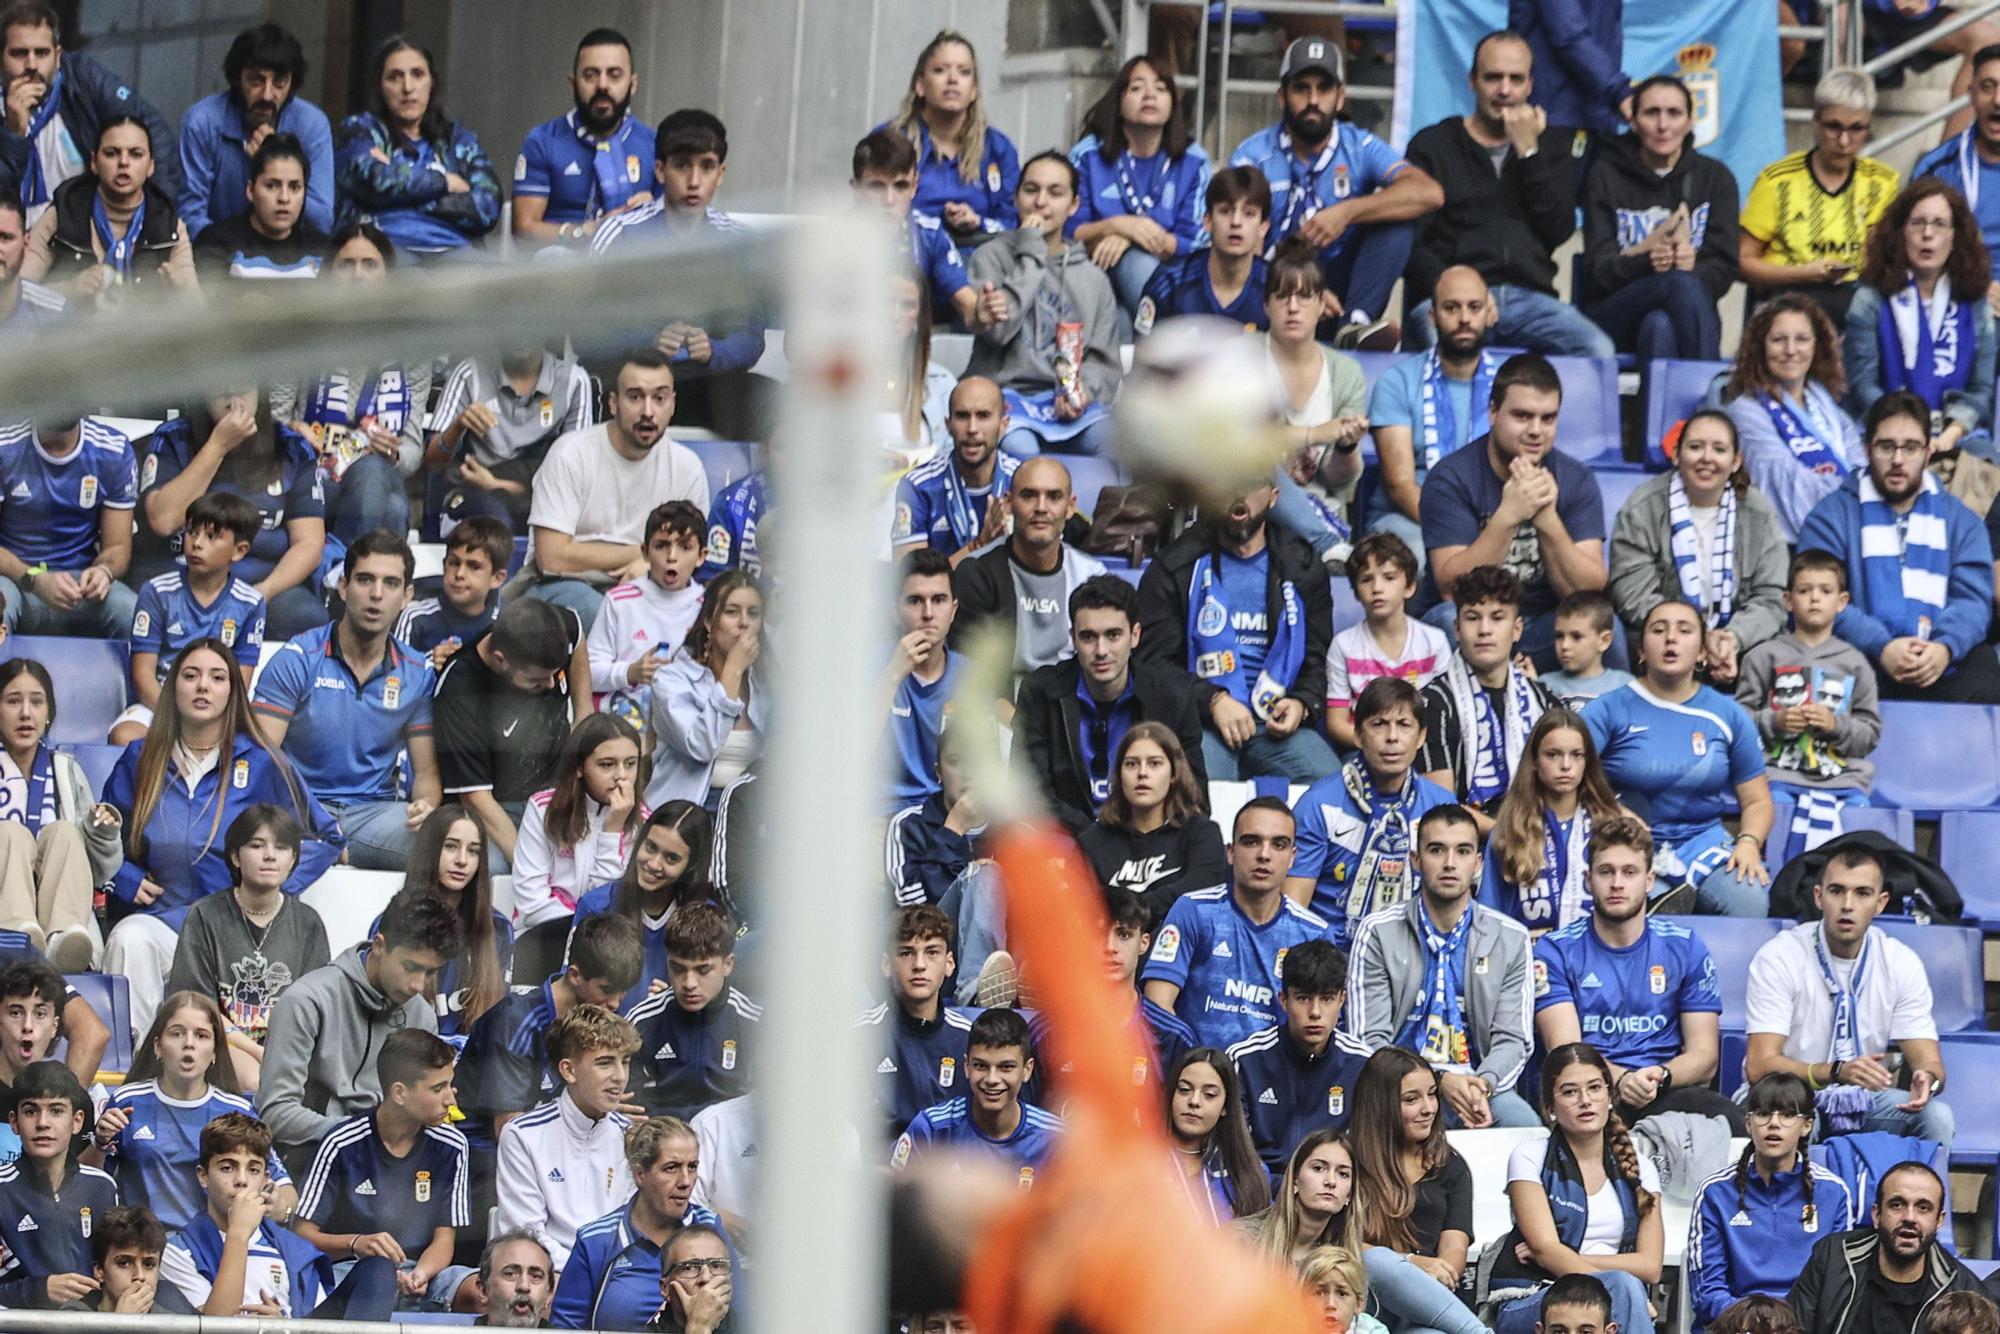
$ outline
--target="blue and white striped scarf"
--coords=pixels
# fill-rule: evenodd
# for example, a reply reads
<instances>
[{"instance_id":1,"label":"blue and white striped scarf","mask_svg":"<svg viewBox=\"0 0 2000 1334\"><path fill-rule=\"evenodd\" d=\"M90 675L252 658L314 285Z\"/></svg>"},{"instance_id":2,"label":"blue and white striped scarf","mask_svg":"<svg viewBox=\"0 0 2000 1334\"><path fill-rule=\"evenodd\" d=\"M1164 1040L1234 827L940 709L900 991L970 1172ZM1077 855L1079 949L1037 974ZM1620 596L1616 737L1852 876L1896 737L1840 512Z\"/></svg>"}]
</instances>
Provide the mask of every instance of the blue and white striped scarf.
<instances>
[{"instance_id":1,"label":"blue and white striped scarf","mask_svg":"<svg viewBox=\"0 0 2000 1334\"><path fill-rule=\"evenodd\" d=\"M1738 507L1734 487L1724 486L1705 582L1700 566L1699 542L1682 476L1677 472L1670 476L1669 490L1670 549L1682 594L1702 609L1707 628L1725 627L1732 617L1737 581L1735 554Z\"/></svg>"},{"instance_id":2,"label":"blue and white striped scarf","mask_svg":"<svg viewBox=\"0 0 2000 1334\"><path fill-rule=\"evenodd\" d=\"M1928 643L1937 618L1947 603L1951 557L1943 494L1935 475L1925 472L1921 489L1906 517L1906 530L1899 535L1897 514L1882 497L1870 473L1859 476L1863 607L1895 636L1911 636Z\"/></svg>"}]
</instances>

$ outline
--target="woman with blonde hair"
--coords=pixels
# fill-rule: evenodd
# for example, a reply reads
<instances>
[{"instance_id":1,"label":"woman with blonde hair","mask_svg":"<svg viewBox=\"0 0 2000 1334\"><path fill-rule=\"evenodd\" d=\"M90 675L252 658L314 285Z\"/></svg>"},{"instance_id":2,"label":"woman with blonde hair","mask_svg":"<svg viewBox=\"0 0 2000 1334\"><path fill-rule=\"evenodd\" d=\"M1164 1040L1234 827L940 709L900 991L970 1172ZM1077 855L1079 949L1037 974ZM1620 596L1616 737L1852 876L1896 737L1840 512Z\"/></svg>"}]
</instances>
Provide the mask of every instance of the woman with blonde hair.
<instances>
[{"instance_id":1,"label":"woman with blonde hair","mask_svg":"<svg viewBox=\"0 0 2000 1334\"><path fill-rule=\"evenodd\" d=\"M1591 899L1587 874L1587 853L1593 824L1616 815L1620 809L1586 725L1578 713L1564 706L1545 711L1531 730L1524 749L1525 762L1516 767L1487 846L1478 900L1512 917L1534 932L1558 929L1590 913Z\"/></svg>"},{"instance_id":2,"label":"woman with blonde hair","mask_svg":"<svg viewBox=\"0 0 2000 1334\"><path fill-rule=\"evenodd\" d=\"M1339 1246L1318 1246L1309 1252L1298 1267L1303 1284L1322 1310L1325 1330L1332 1334L1388 1334L1386 1325L1365 1310L1368 1292L1365 1266L1354 1252Z\"/></svg>"},{"instance_id":3,"label":"woman with blonde hair","mask_svg":"<svg viewBox=\"0 0 2000 1334\"><path fill-rule=\"evenodd\" d=\"M972 249L987 237L1016 227L1018 218L1013 199L1020 171L1016 148L1005 134L988 124L980 95L977 55L970 40L955 30L943 29L920 52L899 111L889 126L912 139L919 151L918 182L912 209L939 218L962 251Z\"/></svg>"}]
</instances>

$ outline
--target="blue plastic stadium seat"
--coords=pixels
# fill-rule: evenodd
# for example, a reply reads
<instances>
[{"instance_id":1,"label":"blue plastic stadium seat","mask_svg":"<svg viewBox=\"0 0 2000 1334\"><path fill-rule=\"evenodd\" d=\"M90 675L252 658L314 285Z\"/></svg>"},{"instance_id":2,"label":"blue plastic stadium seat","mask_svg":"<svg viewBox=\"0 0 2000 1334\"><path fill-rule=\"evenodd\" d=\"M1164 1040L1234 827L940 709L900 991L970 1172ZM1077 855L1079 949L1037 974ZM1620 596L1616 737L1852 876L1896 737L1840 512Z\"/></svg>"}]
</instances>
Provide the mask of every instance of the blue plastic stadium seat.
<instances>
[{"instance_id":1,"label":"blue plastic stadium seat","mask_svg":"<svg viewBox=\"0 0 2000 1334\"><path fill-rule=\"evenodd\" d=\"M46 668L57 687L57 716L49 737L52 744L102 743L114 721L127 705L130 668L130 654L128 641L15 635L0 646L0 658L34 658Z\"/></svg>"},{"instance_id":2,"label":"blue plastic stadium seat","mask_svg":"<svg viewBox=\"0 0 2000 1334\"><path fill-rule=\"evenodd\" d=\"M1732 918L1701 916L1671 916L1660 919L1688 929L1707 946L1714 963L1723 1001L1721 1023L1724 1028L1741 1030L1747 1021L1744 1010L1749 964L1757 950L1791 924L1779 919ZM1734 1092L1725 1085L1724 1092Z\"/></svg>"},{"instance_id":3,"label":"blue plastic stadium seat","mask_svg":"<svg viewBox=\"0 0 2000 1334\"><path fill-rule=\"evenodd\" d=\"M1663 471L1670 465L1660 444L1667 429L1699 408L1705 400L1716 375L1728 371L1733 364L1727 361L1687 360L1662 358L1649 363L1644 378L1645 419L1643 460L1648 470Z\"/></svg>"},{"instance_id":4,"label":"blue plastic stadium seat","mask_svg":"<svg viewBox=\"0 0 2000 1334\"><path fill-rule=\"evenodd\" d=\"M1912 949L1921 959L1933 993L1933 1017L1940 1033L1982 1032L1986 1030L1983 940L1980 931L1974 927L1918 923L1910 920L1883 917L1876 923L1886 934ZM1964 1090L1978 1085L1962 1083L1954 1070L1949 1081Z\"/></svg>"},{"instance_id":5,"label":"blue plastic stadium seat","mask_svg":"<svg viewBox=\"0 0 2000 1334\"><path fill-rule=\"evenodd\" d=\"M117 761L124 751L124 747L105 743L79 743L60 747L74 756L82 768L94 792L102 794L106 782Z\"/></svg>"},{"instance_id":6,"label":"blue plastic stadium seat","mask_svg":"<svg viewBox=\"0 0 2000 1334\"><path fill-rule=\"evenodd\" d=\"M744 476L758 465L754 446L744 442L721 440L689 440L680 442L696 454L702 464L707 477L711 501L726 486Z\"/></svg>"},{"instance_id":7,"label":"blue plastic stadium seat","mask_svg":"<svg viewBox=\"0 0 2000 1334\"><path fill-rule=\"evenodd\" d=\"M1747 1058L1747 1036L1742 1030L1723 1027L1719 1034L1717 1089L1726 1096L1733 1097L1744 1082L1743 1072Z\"/></svg>"},{"instance_id":8,"label":"blue plastic stadium seat","mask_svg":"<svg viewBox=\"0 0 2000 1334\"><path fill-rule=\"evenodd\" d=\"M1066 455L1059 458L1070 474L1077 513L1087 518L1092 517L1103 487L1120 483L1125 479L1112 461L1084 455Z\"/></svg>"},{"instance_id":9,"label":"blue plastic stadium seat","mask_svg":"<svg viewBox=\"0 0 2000 1334\"><path fill-rule=\"evenodd\" d=\"M1365 611L1355 596L1351 584L1346 576L1342 574L1331 576L1332 616L1333 629L1336 634L1361 622L1365 617Z\"/></svg>"},{"instance_id":10,"label":"blue plastic stadium seat","mask_svg":"<svg viewBox=\"0 0 2000 1334\"><path fill-rule=\"evenodd\" d=\"M1628 467L1623 457L1617 363L1613 360L1560 356L1549 358L1563 385L1561 418L1555 447L1600 469L1622 469Z\"/></svg>"},{"instance_id":11,"label":"blue plastic stadium seat","mask_svg":"<svg viewBox=\"0 0 2000 1334\"><path fill-rule=\"evenodd\" d=\"M1137 588L1146 570L1150 565L1150 560L1134 566L1120 560L1107 561L1107 571Z\"/></svg>"},{"instance_id":12,"label":"blue plastic stadium seat","mask_svg":"<svg viewBox=\"0 0 2000 1334\"><path fill-rule=\"evenodd\" d=\"M122 1073L130 1069L134 1057L128 980L123 975L94 973L67 975L66 980L91 1006L110 1031L109 1041L100 1065L101 1072Z\"/></svg>"},{"instance_id":13,"label":"blue plastic stadium seat","mask_svg":"<svg viewBox=\"0 0 2000 1334\"><path fill-rule=\"evenodd\" d=\"M514 546L508 569L508 574L510 578L521 569L525 563L529 553L529 537L521 536L515 539Z\"/></svg>"},{"instance_id":14,"label":"blue plastic stadium seat","mask_svg":"<svg viewBox=\"0 0 2000 1334\"><path fill-rule=\"evenodd\" d=\"M1902 847L1914 850L1916 834L1915 811L1883 807L1848 807L1842 812L1843 832L1871 831L1883 834ZM1774 785L1774 815L1772 828L1764 847L1766 863L1774 876L1783 863L1779 860L1787 840L1796 805L1785 789Z\"/></svg>"},{"instance_id":15,"label":"blue plastic stadium seat","mask_svg":"<svg viewBox=\"0 0 2000 1334\"><path fill-rule=\"evenodd\" d=\"M1941 817L1939 835L1939 863L1953 880L1963 899L1966 918L1989 930L2000 930L2000 877L1994 876L1992 868L2000 865L2000 811L1947 811Z\"/></svg>"},{"instance_id":16,"label":"blue plastic stadium seat","mask_svg":"<svg viewBox=\"0 0 2000 1334\"><path fill-rule=\"evenodd\" d=\"M1395 352L1354 351L1346 353L1360 364L1371 397L1375 385L1387 370L1406 355L1418 355Z\"/></svg>"},{"instance_id":17,"label":"blue plastic stadium seat","mask_svg":"<svg viewBox=\"0 0 2000 1334\"><path fill-rule=\"evenodd\" d=\"M1883 700L1880 709L1884 721L1880 743L1873 757L1877 775L1872 799L1879 805L1901 807L1922 812L1990 807L2000 803L2000 710L1985 706Z\"/></svg>"},{"instance_id":18,"label":"blue plastic stadium seat","mask_svg":"<svg viewBox=\"0 0 2000 1334\"><path fill-rule=\"evenodd\" d=\"M1948 1076L1946 1098L1955 1111L1956 1130L1951 1156L1953 1164L2000 1164L2000 1118L1977 1113L1983 1108L1981 1090L2000 1088L2000 1044L1962 1038L1949 1033L1940 1034L1940 1053Z\"/></svg>"},{"instance_id":19,"label":"blue plastic stadium seat","mask_svg":"<svg viewBox=\"0 0 2000 1334\"><path fill-rule=\"evenodd\" d=\"M1604 521L1607 534L1612 530L1617 515L1627 502L1634 491L1648 479L1644 473L1628 469L1602 469L1597 472L1597 479L1603 500ZM1609 541L1604 544L1608 561Z\"/></svg>"}]
</instances>

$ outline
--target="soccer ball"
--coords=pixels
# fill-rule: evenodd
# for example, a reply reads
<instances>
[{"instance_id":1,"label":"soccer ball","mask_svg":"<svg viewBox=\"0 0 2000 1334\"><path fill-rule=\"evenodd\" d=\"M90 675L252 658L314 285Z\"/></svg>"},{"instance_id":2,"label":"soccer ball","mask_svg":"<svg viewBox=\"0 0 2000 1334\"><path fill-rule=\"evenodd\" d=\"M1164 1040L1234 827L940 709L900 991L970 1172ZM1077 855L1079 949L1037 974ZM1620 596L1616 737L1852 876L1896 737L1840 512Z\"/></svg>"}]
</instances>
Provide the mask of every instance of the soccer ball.
<instances>
[{"instance_id":1,"label":"soccer ball","mask_svg":"<svg viewBox=\"0 0 2000 1334\"><path fill-rule=\"evenodd\" d=\"M1162 321L1137 349L1114 406L1117 446L1123 465L1135 475L1191 483L1212 494L1226 496L1269 474L1286 452L1280 406L1262 341L1246 335L1241 325L1215 317L1185 317Z\"/></svg>"}]
</instances>

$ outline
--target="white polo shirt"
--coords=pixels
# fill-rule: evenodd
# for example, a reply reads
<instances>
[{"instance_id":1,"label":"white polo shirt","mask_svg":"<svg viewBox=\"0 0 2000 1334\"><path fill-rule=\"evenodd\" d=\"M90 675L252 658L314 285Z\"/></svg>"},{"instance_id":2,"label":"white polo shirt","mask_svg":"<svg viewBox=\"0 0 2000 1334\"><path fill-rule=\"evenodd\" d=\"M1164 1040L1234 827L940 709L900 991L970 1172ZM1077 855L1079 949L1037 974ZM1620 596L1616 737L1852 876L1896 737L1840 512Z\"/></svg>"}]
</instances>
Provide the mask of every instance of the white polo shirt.
<instances>
[{"instance_id":1,"label":"white polo shirt","mask_svg":"<svg viewBox=\"0 0 2000 1334\"><path fill-rule=\"evenodd\" d=\"M1835 1006L1814 948L1819 922L1800 924L1772 939L1757 952L1750 965L1745 1009L1747 1032L1785 1034L1782 1055L1803 1062L1822 1062L1831 1058ZM1866 943L1866 965L1855 996L1859 1047L1864 1054L1883 1053L1891 1041L1937 1038L1932 993L1921 960L1909 947L1871 926ZM1845 963L1828 956L1837 969Z\"/></svg>"}]
</instances>

